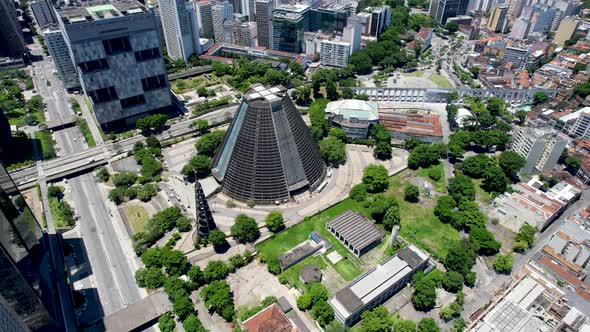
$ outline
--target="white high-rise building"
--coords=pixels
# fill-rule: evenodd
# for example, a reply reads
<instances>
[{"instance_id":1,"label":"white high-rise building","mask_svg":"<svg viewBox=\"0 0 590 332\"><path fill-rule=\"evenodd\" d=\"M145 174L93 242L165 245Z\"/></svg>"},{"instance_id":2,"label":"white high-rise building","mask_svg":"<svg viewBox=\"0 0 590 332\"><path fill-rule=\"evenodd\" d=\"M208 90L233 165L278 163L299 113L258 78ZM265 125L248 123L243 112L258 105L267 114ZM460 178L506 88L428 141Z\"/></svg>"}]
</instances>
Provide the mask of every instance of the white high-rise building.
<instances>
[{"instance_id":1,"label":"white high-rise building","mask_svg":"<svg viewBox=\"0 0 590 332\"><path fill-rule=\"evenodd\" d=\"M347 42L351 45L350 50L351 54L356 51L360 49L361 43L361 30L362 28L359 20L353 17L349 17L347 26L343 30L343 41Z\"/></svg>"},{"instance_id":2,"label":"white high-rise building","mask_svg":"<svg viewBox=\"0 0 590 332\"><path fill-rule=\"evenodd\" d=\"M526 40L528 36L530 29L531 24L530 21L524 18L520 18L515 21L515 22L510 33L510 37L516 40Z\"/></svg>"},{"instance_id":3,"label":"white high-rise building","mask_svg":"<svg viewBox=\"0 0 590 332\"><path fill-rule=\"evenodd\" d=\"M233 6L227 1L222 2L218 2L212 6L212 16L215 42L218 43L226 42L224 30L224 23L229 20L231 23L233 20Z\"/></svg>"},{"instance_id":4,"label":"white high-rise building","mask_svg":"<svg viewBox=\"0 0 590 332\"><path fill-rule=\"evenodd\" d=\"M572 128L570 129L569 134L576 137L580 137L584 139L590 139L590 112L583 111L577 119Z\"/></svg>"},{"instance_id":5,"label":"white high-rise building","mask_svg":"<svg viewBox=\"0 0 590 332\"><path fill-rule=\"evenodd\" d=\"M200 49L198 26L198 22L196 18L196 10L194 7L194 3L190 2L189 5L195 15L191 15L184 0L158 0L161 21L165 39L167 51L170 58L175 60L180 59L187 61L192 54L200 53Z\"/></svg>"},{"instance_id":6,"label":"white high-rise building","mask_svg":"<svg viewBox=\"0 0 590 332\"><path fill-rule=\"evenodd\" d=\"M320 58L320 62L322 66L340 67L345 67L348 63L348 59L351 53L351 47L350 43L346 42L337 41L321 40Z\"/></svg>"}]
</instances>

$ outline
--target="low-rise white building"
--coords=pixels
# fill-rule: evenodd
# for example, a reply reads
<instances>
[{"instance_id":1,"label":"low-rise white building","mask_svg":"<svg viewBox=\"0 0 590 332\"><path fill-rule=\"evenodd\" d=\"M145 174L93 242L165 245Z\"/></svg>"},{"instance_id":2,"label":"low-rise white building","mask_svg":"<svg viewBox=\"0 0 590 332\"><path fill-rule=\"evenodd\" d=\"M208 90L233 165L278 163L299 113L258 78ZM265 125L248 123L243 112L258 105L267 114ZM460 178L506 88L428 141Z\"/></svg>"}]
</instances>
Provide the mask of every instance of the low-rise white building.
<instances>
[{"instance_id":1,"label":"low-rise white building","mask_svg":"<svg viewBox=\"0 0 590 332\"><path fill-rule=\"evenodd\" d=\"M429 260L429 256L411 244L407 247L402 249L396 254L362 275L345 287L339 291L328 301L334 310L334 316L341 323L345 325L350 326L357 322L364 311L369 310L381 304L407 285L411 280L412 276L419 271L427 268Z\"/></svg>"},{"instance_id":2,"label":"low-rise white building","mask_svg":"<svg viewBox=\"0 0 590 332\"><path fill-rule=\"evenodd\" d=\"M367 138L369 129L370 126L378 123L379 118L378 107L378 103L352 99L347 99L330 102L326 107L326 113L334 126L342 128L346 132L348 137L354 139L363 139Z\"/></svg>"}]
</instances>

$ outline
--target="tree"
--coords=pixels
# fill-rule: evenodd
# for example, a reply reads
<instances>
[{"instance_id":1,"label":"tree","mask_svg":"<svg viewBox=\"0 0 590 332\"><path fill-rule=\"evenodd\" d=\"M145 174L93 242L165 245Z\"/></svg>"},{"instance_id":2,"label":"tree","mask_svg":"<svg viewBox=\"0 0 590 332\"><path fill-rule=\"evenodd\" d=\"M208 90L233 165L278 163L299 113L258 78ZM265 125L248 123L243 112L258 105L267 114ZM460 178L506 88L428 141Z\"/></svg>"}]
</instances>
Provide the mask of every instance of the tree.
<instances>
[{"instance_id":1,"label":"tree","mask_svg":"<svg viewBox=\"0 0 590 332\"><path fill-rule=\"evenodd\" d=\"M548 97L546 93L544 92L536 92L533 96L533 103L534 105L538 105L544 103L548 100Z\"/></svg>"},{"instance_id":2,"label":"tree","mask_svg":"<svg viewBox=\"0 0 590 332\"><path fill-rule=\"evenodd\" d=\"M419 323L417 327L417 332L439 332L440 330L439 326L438 326L433 318L423 318Z\"/></svg>"},{"instance_id":3,"label":"tree","mask_svg":"<svg viewBox=\"0 0 590 332\"><path fill-rule=\"evenodd\" d=\"M376 144L374 150L374 157L381 159L387 159L391 158L392 154L391 141L391 137L389 132L383 124L377 124L372 126L370 132L370 136L375 139Z\"/></svg>"},{"instance_id":4,"label":"tree","mask_svg":"<svg viewBox=\"0 0 590 332\"><path fill-rule=\"evenodd\" d=\"M113 183L116 187L128 187L132 185L136 182L137 178L138 177L134 174L130 172L123 172L113 175L112 179Z\"/></svg>"},{"instance_id":5,"label":"tree","mask_svg":"<svg viewBox=\"0 0 590 332\"><path fill-rule=\"evenodd\" d=\"M187 275L191 282L195 284L197 287L204 284L205 280L204 273L199 266L195 265L191 266L187 273Z\"/></svg>"},{"instance_id":6,"label":"tree","mask_svg":"<svg viewBox=\"0 0 590 332\"><path fill-rule=\"evenodd\" d=\"M260 232L255 219L248 216L244 214L240 214L235 218L235 222L231 229L231 234L239 243L254 242L260 236Z\"/></svg>"},{"instance_id":7,"label":"tree","mask_svg":"<svg viewBox=\"0 0 590 332\"><path fill-rule=\"evenodd\" d=\"M362 183L355 185L351 188L351 190L348 196L352 199L358 202L362 202L366 200L367 198L367 192L366 185Z\"/></svg>"},{"instance_id":8,"label":"tree","mask_svg":"<svg viewBox=\"0 0 590 332\"><path fill-rule=\"evenodd\" d=\"M162 268L149 267L151 268L142 268L137 270L135 274L135 278L137 283L139 287L144 287L148 289L156 289L163 286L166 278L161 269Z\"/></svg>"},{"instance_id":9,"label":"tree","mask_svg":"<svg viewBox=\"0 0 590 332\"><path fill-rule=\"evenodd\" d=\"M154 158L150 156L145 156L141 161L142 166L141 167L140 171L143 176L148 178L152 178L155 176L160 174L162 170L162 166L160 162Z\"/></svg>"},{"instance_id":10,"label":"tree","mask_svg":"<svg viewBox=\"0 0 590 332\"><path fill-rule=\"evenodd\" d=\"M229 244L226 240L225 233L217 229L215 229L210 231L207 238L208 238L209 242L213 245L216 250L223 248Z\"/></svg>"},{"instance_id":11,"label":"tree","mask_svg":"<svg viewBox=\"0 0 590 332\"><path fill-rule=\"evenodd\" d=\"M334 315L333 310L326 300L324 300L313 304L311 311L312 317L322 326L326 326L334 319Z\"/></svg>"},{"instance_id":12,"label":"tree","mask_svg":"<svg viewBox=\"0 0 590 332\"><path fill-rule=\"evenodd\" d=\"M448 180L448 192L451 197L455 200L455 202L459 203L463 197L474 202L476 193L475 188L471 180L466 176L460 174Z\"/></svg>"},{"instance_id":13,"label":"tree","mask_svg":"<svg viewBox=\"0 0 590 332\"><path fill-rule=\"evenodd\" d=\"M364 171L362 179L362 183L366 185L367 191L373 193L383 192L388 186L389 182L387 170L384 166L380 165L371 164L366 167Z\"/></svg>"},{"instance_id":14,"label":"tree","mask_svg":"<svg viewBox=\"0 0 590 332\"><path fill-rule=\"evenodd\" d=\"M149 115L139 119L136 122L136 127L142 131L146 132L152 130L156 131L162 129L166 123L167 119L166 115L162 114L152 114L154 115Z\"/></svg>"},{"instance_id":15,"label":"tree","mask_svg":"<svg viewBox=\"0 0 590 332\"><path fill-rule=\"evenodd\" d=\"M281 267L279 262L277 258L273 257L269 259L267 259L267 270L271 273L275 275L278 275L281 271Z\"/></svg>"},{"instance_id":16,"label":"tree","mask_svg":"<svg viewBox=\"0 0 590 332\"><path fill-rule=\"evenodd\" d=\"M343 164L346 160L346 154L345 143L336 138L332 136L329 136L319 142L319 150L327 164L337 167L339 165Z\"/></svg>"},{"instance_id":17,"label":"tree","mask_svg":"<svg viewBox=\"0 0 590 332\"><path fill-rule=\"evenodd\" d=\"M47 187L47 193L48 197L56 198L60 199L63 193L63 188L58 186L52 186L54 185Z\"/></svg>"},{"instance_id":18,"label":"tree","mask_svg":"<svg viewBox=\"0 0 590 332\"><path fill-rule=\"evenodd\" d=\"M314 304L318 302L325 301L329 298L329 293L323 284L319 283L313 283L308 287L308 291Z\"/></svg>"},{"instance_id":19,"label":"tree","mask_svg":"<svg viewBox=\"0 0 590 332\"><path fill-rule=\"evenodd\" d=\"M203 272L204 272L204 278L207 283L217 280L221 280L225 278L229 273L227 266L224 262L220 261L210 261L207 265Z\"/></svg>"},{"instance_id":20,"label":"tree","mask_svg":"<svg viewBox=\"0 0 590 332\"><path fill-rule=\"evenodd\" d=\"M383 306L379 306L373 309L363 312L361 316L363 322L361 328L361 332L387 332L391 331L392 319L391 315L387 309Z\"/></svg>"},{"instance_id":21,"label":"tree","mask_svg":"<svg viewBox=\"0 0 590 332\"><path fill-rule=\"evenodd\" d=\"M211 158L205 155L197 155L192 157L186 165L181 169L181 174L185 176L189 176L196 175L198 179L209 175L211 172Z\"/></svg>"},{"instance_id":22,"label":"tree","mask_svg":"<svg viewBox=\"0 0 590 332\"><path fill-rule=\"evenodd\" d=\"M409 151L411 151L418 146L424 144L424 143L417 138L412 136L405 139L404 144L405 149Z\"/></svg>"},{"instance_id":23,"label":"tree","mask_svg":"<svg viewBox=\"0 0 590 332\"><path fill-rule=\"evenodd\" d=\"M497 116L502 114L505 110L506 106L504 100L500 98L491 96L493 97L488 98L487 103L487 109L491 114L493 116Z\"/></svg>"},{"instance_id":24,"label":"tree","mask_svg":"<svg viewBox=\"0 0 590 332\"><path fill-rule=\"evenodd\" d=\"M110 179L110 175L108 171L105 167L101 167L98 171L96 177L97 175L97 179L101 182L106 182Z\"/></svg>"},{"instance_id":25,"label":"tree","mask_svg":"<svg viewBox=\"0 0 590 332\"><path fill-rule=\"evenodd\" d=\"M297 307L301 310L306 310L310 309L312 305L312 301L311 297L309 293L305 293L298 297L296 303L297 303Z\"/></svg>"},{"instance_id":26,"label":"tree","mask_svg":"<svg viewBox=\"0 0 590 332\"><path fill-rule=\"evenodd\" d=\"M176 250L170 250L165 247L160 251L161 255L161 262L166 271L169 276L180 276L186 272L188 262L186 257L183 252Z\"/></svg>"},{"instance_id":27,"label":"tree","mask_svg":"<svg viewBox=\"0 0 590 332\"><path fill-rule=\"evenodd\" d=\"M394 225L398 225L400 222L400 212L399 205L396 203L387 209L382 222L385 228L389 230L393 228Z\"/></svg>"},{"instance_id":28,"label":"tree","mask_svg":"<svg viewBox=\"0 0 590 332\"><path fill-rule=\"evenodd\" d=\"M168 312L161 316L160 317L158 321L158 328L159 328L161 332L173 332L175 328L176 325L174 320L171 314Z\"/></svg>"},{"instance_id":29,"label":"tree","mask_svg":"<svg viewBox=\"0 0 590 332\"><path fill-rule=\"evenodd\" d=\"M371 201L366 204L370 209L371 217L378 223L382 223L387 212L390 207L399 205L398 204L394 197L386 196L383 194L377 194L373 196Z\"/></svg>"},{"instance_id":30,"label":"tree","mask_svg":"<svg viewBox=\"0 0 590 332\"><path fill-rule=\"evenodd\" d=\"M354 69L356 73L361 75L370 73L372 69L372 62L371 57L364 52L357 51L352 54L349 58L349 63Z\"/></svg>"},{"instance_id":31,"label":"tree","mask_svg":"<svg viewBox=\"0 0 590 332\"><path fill-rule=\"evenodd\" d=\"M499 165L506 175L511 178L515 176L524 166L526 162L524 158L517 153L513 151L505 151L500 154L499 159Z\"/></svg>"},{"instance_id":32,"label":"tree","mask_svg":"<svg viewBox=\"0 0 590 332\"><path fill-rule=\"evenodd\" d=\"M195 126L200 134L204 134L207 133L207 132L209 125L208 121L203 119L198 119L191 123L189 127L193 128Z\"/></svg>"},{"instance_id":33,"label":"tree","mask_svg":"<svg viewBox=\"0 0 590 332\"><path fill-rule=\"evenodd\" d=\"M483 177L487 170L494 165L493 159L484 154L479 154L477 155L468 157L464 159L464 161L459 164L458 167L462 172L464 174L470 177L477 179Z\"/></svg>"},{"instance_id":34,"label":"tree","mask_svg":"<svg viewBox=\"0 0 590 332\"><path fill-rule=\"evenodd\" d=\"M200 137L195 144L198 154L205 155L211 157L213 156L217 148L222 142L226 132L219 130L215 130Z\"/></svg>"},{"instance_id":35,"label":"tree","mask_svg":"<svg viewBox=\"0 0 590 332\"><path fill-rule=\"evenodd\" d=\"M446 291L454 293L456 293L462 289L464 283L464 279L463 275L458 272L454 271L448 271L445 273L445 277L443 281L443 287Z\"/></svg>"},{"instance_id":36,"label":"tree","mask_svg":"<svg viewBox=\"0 0 590 332\"><path fill-rule=\"evenodd\" d=\"M152 218L153 221L157 223L163 231L167 231L171 230L175 227L177 219L183 216L180 208L176 207L169 207L155 214Z\"/></svg>"},{"instance_id":37,"label":"tree","mask_svg":"<svg viewBox=\"0 0 590 332\"><path fill-rule=\"evenodd\" d=\"M493 255L499 252L501 245L495 238L493 234L484 227L477 227L470 230L469 235L469 239L479 247L478 253L482 255L489 256Z\"/></svg>"},{"instance_id":38,"label":"tree","mask_svg":"<svg viewBox=\"0 0 590 332\"><path fill-rule=\"evenodd\" d=\"M416 323L410 320L400 319L396 319L395 321L394 319L393 327L395 332L415 332L416 330Z\"/></svg>"},{"instance_id":39,"label":"tree","mask_svg":"<svg viewBox=\"0 0 590 332\"><path fill-rule=\"evenodd\" d=\"M581 163L581 162L580 158L576 156L570 155L565 158L565 162L564 163L565 165L567 170L572 174L576 174L576 173L580 167Z\"/></svg>"},{"instance_id":40,"label":"tree","mask_svg":"<svg viewBox=\"0 0 590 332\"><path fill-rule=\"evenodd\" d=\"M279 211L273 210L265 217L265 223L267 227L270 231L275 233L281 230L284 226L284 219L282 215Z\"/></svg>"},{"instance_id":41,"label":"tree","mask_svg":"<svg viewBox=\"0 0 590 332\"><path fill-rule=\"evenodd\" d=\"M173 312L182 320L186 319L191 313L194 313L194 304L186 293L182 296L180 296L176 298L173 302Z\"/></svg>"},{"instance_id":42,"label":"tree","mask_svg":"<svg viewBox=\"0 0 590 332\"><path fill-rule=\"evenodd\" d=\"M446 223L451 223L456 205L455 201L452 197L448 196L442 196L438 198L437 203L434 210L434 215L438 217L441 222Z\"/></svg>"},{"instance_id":43,"label":"tree","mask_svg":"<svg viewBox=\"0 0 590 332\"><path fill-rule=\"evenodd\" d=\"M410 184L404 189L404 197L406 201L411 202L418 202L419 198L419 189L417 186Z\"/></svg>"},{"instance_id":44,"label":"tree","mask_svg":"<svg viewBox=\"0 0 590 332\"><path fill-rule=\"evenodd\" d=\"M234 306L231 290L226 281L212 281L209 285L204 287L201 292L201 297L205 305L211 310L217 313L227 321L231 321L235 315Z\"/></svg>"},{"instance_id":45,"label":"tree","mask_svg":"<svg viewBox=\"0 0 590 332\"><path fill-rule=\"evenodd\" d=\"M535 238L536 228L527 223L525 223L519 230L519 231L516 235L515 240L517 243L520 242L526 243L528 248L532 247L535 241Z\"/></svg>"},{"instance_id":46,"label":"tree","mask_svg":"<svg viewBox=\"0 0 590 332\"><path fill-rule=\"evenodd\" d=\"M325 109L327 104L328 104L328 100L323 98L319 98L314 100L310 106L308 112L312 128L316 128L321 131L321 138L326 134L328 125L326 119Z\"/></svg>"},{"instance_id":47,"label":"tree","mask_svg":"<svg viewBox=\"0 0 590 332\"><path fill-rule=\"evenodd\" d=\"M496 258L494 262L494 269L499 273L508 274L512 271L513 263L513 257L510 253L505 255L499 254Z\"/></svg>"},{"instance_id":48,"label":"tree","mask_svg":"<svg viewBox=\"0 0 590 332\"><path fill-rule=\"evenodd\" d=\"M328 100L333 101L338 100L339 98L339 93L337 89L335 81L329 80L326 82L326 96Z\"/></svg>"},{"instance_id":49,"label":"tree","mask_svg":"<svg viewBox=\"0 0 590 332\"><path fill-rule=\"evenodd\" d=\"M508 180L500 167L494 165L494 166L490 168L485 172L484 177L482 184L483 189L489 192L498 193L498 194L503 193L506 189Z\"/></svg>"},{"instance_id":50,"label":"tree","mask_svg":"<svg viewBox=\"0 0 590 332\"><path fill-rule=\"evenodd\" d=\"M423 278L414 285L414 292L412 296L412 302L416 310L421 311L428 311L434 308L436 300L436 287L435 282L427 278Z\"/></svg>"},{"instance_id":51,"label":"tree","mask_svg":"<svg viewBox=\"0 0 590 332\"><path fill-rule=\"evenodd\" d=\"M443 27L452 34L458 31L459 27L458 23L453 21L449 22Z\"/></svg>"},{"instance_id":52,"label":"tree","mask_svg":"<svg viewBox=\"0 0 590 332\"><path fill-rule=\"evenodd\" d=\"M462 242L456 242L450 246L448 253L443 262L446 269L451 271L455 271L461 274L466 278L467 273L470 272L471 268L474 264L475 260L475 253L470 250L471 249L465 247Z\"/></svg>"},{"instance_id":53,"label":"tree","mask_svg":"<svg viewBox=\"0 0 590 332\"><path fill-rule=\"evenodd\" d=\"M149 268L150 267L154 267L161 268L162 266L162 259L160 251L160 249L156 248L150 248L145 252L141 255L141 259L145 266Z\"/></svg>"},{"instance_id":54,"label":"tree","mask_svg":"<svg viewBox=\"0 0 590 332\"><path fill-rule=\"evenodd\" d=\"M347 135L345 131L343 129L336 127L334 127L330 129L329 134L330 137L333 137L344 143L346 143L347 139Z\"/></svg>"},{"instance_id":55,"label":"tree","mask_svg":"<svg viewBox=\"0 0 590 332\"><path fill-rule=\"evenodd\" d=\"M207 331L203 326L201 322L198 318L194 313L191 313L183 322L183 327L185 331L186 332L205 332Z\"/></svg>"}]
</instances>

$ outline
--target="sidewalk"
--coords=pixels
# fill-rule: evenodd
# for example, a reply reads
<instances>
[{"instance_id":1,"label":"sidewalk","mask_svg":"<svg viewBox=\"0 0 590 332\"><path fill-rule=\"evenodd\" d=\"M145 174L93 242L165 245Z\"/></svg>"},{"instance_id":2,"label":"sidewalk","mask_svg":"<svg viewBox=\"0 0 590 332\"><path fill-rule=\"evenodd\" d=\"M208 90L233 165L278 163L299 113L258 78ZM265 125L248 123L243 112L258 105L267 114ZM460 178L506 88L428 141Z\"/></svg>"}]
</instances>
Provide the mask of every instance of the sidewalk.
<instances>
[{"instance_id":1,"label":"sidewalk","mask_svg":"<svg viewBox=\"0 0 590 332\"><path fill-rule=\"evenodd\" d=\"M100 129L98 127L94 117L92 113L88 108L84 95L77 95L73 97L79 104L82 112L82 116L86 121L91 133L95 140L98 146L104 144L104 140L101 133Z\"/></svg>"}]
</instances>

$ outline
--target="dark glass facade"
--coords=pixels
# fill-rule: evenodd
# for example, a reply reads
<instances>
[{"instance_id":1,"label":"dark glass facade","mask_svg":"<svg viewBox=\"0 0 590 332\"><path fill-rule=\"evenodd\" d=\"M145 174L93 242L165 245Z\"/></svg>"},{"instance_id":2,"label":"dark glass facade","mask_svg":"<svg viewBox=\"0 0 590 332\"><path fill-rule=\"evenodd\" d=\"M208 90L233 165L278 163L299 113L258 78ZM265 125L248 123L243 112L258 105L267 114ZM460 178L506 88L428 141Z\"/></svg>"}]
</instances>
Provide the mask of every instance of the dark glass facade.
<instances>
[{"instance_id":1,"label":"dark glass facade","mask_svg":"<svg viewBox=\"0 0 590 332\"><path fill-rule=\"evenodd\" d=\"M245 93L238 112L234 118L221 148L213 162L213 173L218 180L222 181L222 189L228 196L241 201L252 200L259 204L273 204L278 201L283 202L296 194L317 188L324 179L326 168L315 142L294 104L283 87L266 88L260 85L254 85Z\"/></svg>"},{"instance_id":2,"label":"dark glass facade","mask_svg":"<svg viewBox=\"0 0 590 332\"><path fill-rule=\"evenodd\" d=\"M32 331L61 331L60 326L52 319L53 313L55 294L49 250L43 233L33 214L2 164L0 162L0 295L4 301L22 320Z\"/></svg>"}]
</instances>

